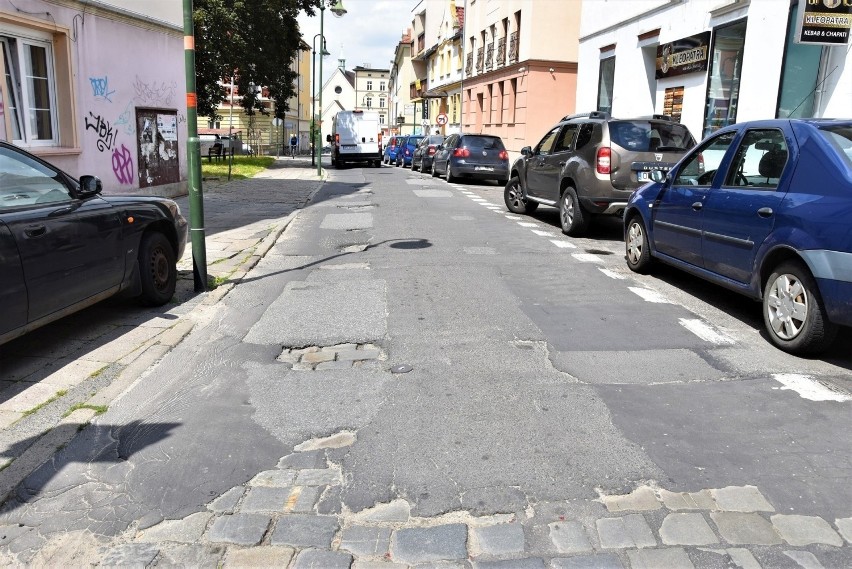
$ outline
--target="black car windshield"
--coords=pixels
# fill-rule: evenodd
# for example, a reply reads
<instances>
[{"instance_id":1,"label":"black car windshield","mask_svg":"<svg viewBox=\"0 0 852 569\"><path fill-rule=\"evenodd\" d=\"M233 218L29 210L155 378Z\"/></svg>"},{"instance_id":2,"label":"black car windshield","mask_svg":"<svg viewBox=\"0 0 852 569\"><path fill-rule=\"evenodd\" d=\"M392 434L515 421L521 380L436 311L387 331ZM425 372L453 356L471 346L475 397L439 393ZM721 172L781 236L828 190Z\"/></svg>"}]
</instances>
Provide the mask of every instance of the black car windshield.
<instances>
[{"instance_id":1,"label":"black car windshield","mask_svg":"<svg viewBox=\"0 0 852 569\"><path fill-rule=\"evenodd\" d=\"M502 141L499 137L483 136L464 136L461 141L461 146L467 147L468 149L481 150L490 150L488 149L505 150Z\"/></svg>"},{"instance_id":2,"label":"black car windshield","mask_svg":"<svg viewBox=\"0 0 852 569\"><path fill-rule=\"evenodd\" d=\"M657 151L684 152L694 146L695 142L689 131L685 126L675 123L640 121L613 121L609 122L610 137L613 143L627 150L637 152L653 152Z\"/></svg>"},{"instance_id":3,"label":"black car windshield","mask_svg":"<svg viewBox=\"0 0 852 569\"><path fill-rule=\"evenodd\" d=\"M819 128L821 133L837 151L837 152L844 160L849 168L852 169L852 125L847 124L843 125L832 125Z\"/></svg>"}]
</instances>

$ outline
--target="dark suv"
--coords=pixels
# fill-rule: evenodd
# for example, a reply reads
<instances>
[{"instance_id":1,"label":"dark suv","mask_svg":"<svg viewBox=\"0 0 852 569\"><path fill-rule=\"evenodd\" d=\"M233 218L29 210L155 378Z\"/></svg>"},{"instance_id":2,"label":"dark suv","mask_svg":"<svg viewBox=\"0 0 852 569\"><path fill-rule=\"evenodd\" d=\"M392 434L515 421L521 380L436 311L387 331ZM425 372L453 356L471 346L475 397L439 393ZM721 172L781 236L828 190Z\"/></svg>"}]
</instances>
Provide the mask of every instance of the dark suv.
<instances>
[{"instance_id":1,"label":"dark suv","mask_svg":"<svg viewBox=\"0 0 852 569\"><path fill-rule=\"evenodd\" d=\"M509 210L515 213L531 213L541 204L559 208L562 231L569 235L581 235L587 229L593 215L622 215L631 192L648 181L651 170L669 170L696 142L687 128L663 115L630 119L614 119L603 111L584 114L567 116L549 131L534 148L525 147L521 150L522 156L512 165L510 179L506 185L504 199Z\"/></svg>"}]
</instances>

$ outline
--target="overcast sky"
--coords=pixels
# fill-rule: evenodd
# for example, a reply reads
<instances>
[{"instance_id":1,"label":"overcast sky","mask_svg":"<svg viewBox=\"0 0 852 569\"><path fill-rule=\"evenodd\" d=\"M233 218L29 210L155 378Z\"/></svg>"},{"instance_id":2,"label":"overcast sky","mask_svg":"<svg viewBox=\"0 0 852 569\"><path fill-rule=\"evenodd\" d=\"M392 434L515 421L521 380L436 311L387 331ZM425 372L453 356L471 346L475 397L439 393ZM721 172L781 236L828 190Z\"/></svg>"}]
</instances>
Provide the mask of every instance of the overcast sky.
<instances>
[{"instance_id":1,"label":"overcast sky","mask_svg":"<svg viewBox=\"0 0 852 569\"><path fill-rule=\"evenodd\" d=\"M330 10L325 10L324 29L327 50L332 54L323 61L323 72L324 80L328 78L337 66L339 58L346 59L346 68L350 70L359 65L370 64L373 68L390 69L395 47L400 40L404 29L410 28L412 17L411 9L418 3L414 0L342 0L347 12L343 17L338 18L332 15ZM320 32L320 18L318 10L315 17L309 17L302 13L298 19L304 40L311 46L315 35ZM321 39L317 37L317 50ZM320 64L317 60L317 73Z\"/></svg>"}]
</instances>

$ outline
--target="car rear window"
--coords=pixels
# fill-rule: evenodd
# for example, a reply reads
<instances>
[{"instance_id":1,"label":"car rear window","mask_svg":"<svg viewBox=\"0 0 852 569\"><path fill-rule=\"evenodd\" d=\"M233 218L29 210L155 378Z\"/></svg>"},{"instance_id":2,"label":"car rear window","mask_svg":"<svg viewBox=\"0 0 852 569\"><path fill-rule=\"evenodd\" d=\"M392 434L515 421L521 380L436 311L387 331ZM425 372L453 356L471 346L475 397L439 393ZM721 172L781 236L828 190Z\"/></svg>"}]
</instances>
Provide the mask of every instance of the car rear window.
<instances>
[{"instance_id":1,"label":"car rear window","mask_svg":"<svg viewBox=\"0 0 852 569\"><path fill-rule=\"evenodd\" d=\"M504 146L501 139L499 137L485 136L464 136L461 141L461 146L465 146L469 149L480 150L490 150L488 149L504 150Z\"/></svg>"},{"instance_id":2,"label":"car rear window","mask_svg":"<svg viewBox=\"0 0 852 569\"><path fill-rule=\"evenodd\" d=\"M684 152L696 145L693 137L685 126L675 123L670 123L643 121L613 121L609 122L610 137L613 143L630 151L641 152L667 151L672 152Z\"/></svg>"},{"instance_id":3,"label":"car rear window","mask_svg":"<svg viewBox=\"0 0 852 569\"><path fill-rule=\"evenodd\" d=\"M444 137L439 135L434 135L429 137L428 145L429 144L439 144L444 141Z\"/></svg>"},{"instance_id":4,"label":"car rear window","mask_svg":"<svg viewBox=\"0 0 852 569\"><path fill-rule=\"evenodd\" d=\"M417 145L417 143L424 137L420 136L413 136L408 138L406 144Z\"/></svg>"},{"instance_id":5,"label":"car rear window","mask_svg":"<svg viewBox=\"0 0 852 569\"><path fill-rule=\"evenodd\" d=\"M844 159L848 167L852 168L852 125L833 125L820 128L821 133L837 151L840 156Z\"/></svg>"}]
</instances>

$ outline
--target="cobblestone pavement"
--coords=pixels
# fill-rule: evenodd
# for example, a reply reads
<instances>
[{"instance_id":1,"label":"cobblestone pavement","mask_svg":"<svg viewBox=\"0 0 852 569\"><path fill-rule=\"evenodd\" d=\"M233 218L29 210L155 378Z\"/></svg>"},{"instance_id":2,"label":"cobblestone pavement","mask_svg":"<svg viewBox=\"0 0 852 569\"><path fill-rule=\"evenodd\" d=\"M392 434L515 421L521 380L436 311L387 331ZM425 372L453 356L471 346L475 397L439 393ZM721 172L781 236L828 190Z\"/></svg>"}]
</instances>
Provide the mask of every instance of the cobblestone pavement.
<instances>
[{"instance_id":1,"label":"cobblestone pavement","mask_svg":"<svg viewBox=\"0 0 852 569\"><path fill-rule=\"evenodd\" d=\"M481 517L462 510L430 518L411 517L411 505L402 498L354 513L342 508L336 492L346 475L336 462L356 440L355 433L344 431L326 438L307 441L279 461L275 469L260 472L245 485L235 486L209 502L207 509L176 520L151 519L134 523L118 540L109 541L86 532L68 532L45 540L36 528L20 523L0 526L0 561L3 565L66 566L200 566L383 569L410 567L461 568L694 568L840 567L842 551L852 542L852 517L834 520L783 513L783 505L772 505L754 485L679 492L643 485L627 495L601 495L597 500L527 503L522 510ZM12 514L3 514L3 520L26 520L38 506L24 503Z\"/></svg>"}]
</instances>

